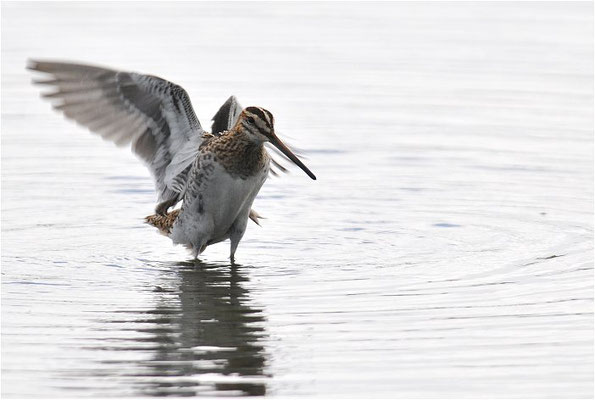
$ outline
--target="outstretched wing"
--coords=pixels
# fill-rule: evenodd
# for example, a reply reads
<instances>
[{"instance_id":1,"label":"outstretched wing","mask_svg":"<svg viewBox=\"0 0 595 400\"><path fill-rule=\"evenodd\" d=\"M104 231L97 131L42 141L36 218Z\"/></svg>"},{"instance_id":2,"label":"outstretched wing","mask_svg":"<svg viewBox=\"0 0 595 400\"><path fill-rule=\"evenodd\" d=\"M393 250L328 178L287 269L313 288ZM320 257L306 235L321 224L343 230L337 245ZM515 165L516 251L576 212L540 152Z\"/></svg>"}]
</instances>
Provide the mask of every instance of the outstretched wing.
<instances>
[{"instance_id":1,"label":"outstretched wing","mask_svg":"<svg viewBox=\"0 0 595 400\"><path fill-rule=\"evenodd\" d=\"M203 130L194 112L189 98L185 90L177 85L157 77L129 72L118 71L94 66L70 63L42 61L29 61L28 69L48 74L52 77L45 80L34 80L34 83L50 87L55 90L41 95L53 101L53 108L63 113L66 117L75 121L119 146L131 145L132 149L148 166L154 177L156 187L160 201L180 197L184 190L189 168L196 156L202 139Z\"/></svg>"},{"instance_id":2,"label":"outstretched wing","mask_svg":"<svg viewBox=\"0 0 595 400\"><path fill-rule=\"evenodd\" d=\"M230 130L234 126L242 111L242 107L236 97L232 95L227 100L220 108L217 112L212 119L211 133L218 135L224 132Z\"/></svg>"}]
</instances>

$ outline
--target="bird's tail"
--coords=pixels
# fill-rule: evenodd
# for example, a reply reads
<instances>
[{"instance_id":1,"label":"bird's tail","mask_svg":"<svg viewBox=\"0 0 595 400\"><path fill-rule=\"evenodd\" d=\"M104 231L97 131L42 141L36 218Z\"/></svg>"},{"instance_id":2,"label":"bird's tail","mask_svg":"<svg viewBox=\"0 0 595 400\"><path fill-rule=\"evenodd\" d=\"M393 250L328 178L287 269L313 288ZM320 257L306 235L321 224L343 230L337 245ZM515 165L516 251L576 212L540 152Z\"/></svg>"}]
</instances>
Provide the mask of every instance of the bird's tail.
<instances>
[{"instance_id":1,"label":"bird's tail","mask_svg":"<svg viewBox=\"0 0 595 400\"><path fill-rule=\"evenodd\" d=\"M266 218L258 214L255 210L251 209L249 214L249 218L258 225L261 226L260 223L259 219L266 219Z\"/></svg>"},{"instance_id":2,"label":"bird's tail","mask_svg":"<svg viewBox=\"0 0 595 400\"><path fill-rule=\"evenodd\" d=\"M146 223L155 227L164 235L169 236L171 233L172 228L175 221L179 214L180 210L181 209L177 209L170 212L165 215L161 215L157 214L148 216L144 219Z\"/></svg>"}]
</instances>

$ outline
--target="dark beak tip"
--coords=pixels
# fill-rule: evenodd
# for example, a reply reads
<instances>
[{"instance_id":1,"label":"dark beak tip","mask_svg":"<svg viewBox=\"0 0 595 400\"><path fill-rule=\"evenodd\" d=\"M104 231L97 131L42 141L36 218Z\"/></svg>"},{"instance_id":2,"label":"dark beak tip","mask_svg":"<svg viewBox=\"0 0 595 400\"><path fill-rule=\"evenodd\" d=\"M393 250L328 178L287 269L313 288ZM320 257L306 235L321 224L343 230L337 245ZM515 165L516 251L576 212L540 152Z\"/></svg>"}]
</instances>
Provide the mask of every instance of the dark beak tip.
<instances>
[{"instance_id":1,"label":"dark beak tip","mask_svg":"<svg viewBox=\"0 0 595 400\"><path fill-rule=\"evenodd\" d=\"M273 135L271 142L277 148L294 163L304 171L312 180L317 180L316 176L312 173L286 145L284 145L280 139Z\"/></svg>"}]
</instances>

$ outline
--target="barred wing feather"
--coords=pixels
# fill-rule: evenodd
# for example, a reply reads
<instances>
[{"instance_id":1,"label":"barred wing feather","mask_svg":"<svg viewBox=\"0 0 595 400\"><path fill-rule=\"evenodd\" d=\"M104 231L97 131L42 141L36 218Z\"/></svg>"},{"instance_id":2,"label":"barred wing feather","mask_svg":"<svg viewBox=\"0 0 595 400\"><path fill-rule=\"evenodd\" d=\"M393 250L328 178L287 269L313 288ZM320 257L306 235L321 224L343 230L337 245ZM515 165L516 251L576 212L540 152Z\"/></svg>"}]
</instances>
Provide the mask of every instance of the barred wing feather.
<instances>
[{"instance_id":1,"label":"barred wing feather","mask_svg":"<svg viewBox=\"0 0 595 400\"><path fill-rule=\"evenodd\" d=\"M189 169L197 154L202 138L203 130L195 114L186 91L178 85L154 76L114 70L100 67L70 63L42 61L29 61L28 69L51 75L50 79L33 81L35 83L53 88L52 92L41 94L52 101L53 108L61 112L68 118L73 120L119 146L131 145L132 150L147 164L153 176L160 201L181 197L185 188Z\"/></svg>"}]
</instances>

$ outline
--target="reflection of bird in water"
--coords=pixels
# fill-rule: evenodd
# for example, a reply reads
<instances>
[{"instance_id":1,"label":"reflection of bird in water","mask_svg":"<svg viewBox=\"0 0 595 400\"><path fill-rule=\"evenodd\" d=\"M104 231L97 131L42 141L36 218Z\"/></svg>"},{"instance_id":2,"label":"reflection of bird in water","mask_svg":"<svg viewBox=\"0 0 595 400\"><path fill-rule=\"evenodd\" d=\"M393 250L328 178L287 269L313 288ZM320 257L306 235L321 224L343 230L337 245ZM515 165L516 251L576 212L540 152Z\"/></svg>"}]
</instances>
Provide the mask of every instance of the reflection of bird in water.
<instances>
[{"instance_id":1,"label":"reflection of bird in water","mask_svg":"<svg viewBox=\"0 0 595 400\"><path fill-rule=\"evenodd\" d=\"M265 377L266 352L260 343L265 334L263 325L265 321L262 310L250 305L249 291L240 285L249 278L239 274L236 268L201 263L198 268L194 263L176 263L175 280L171 281L170 268L163 284L155 292L157 303L155 308L143 312L140 318L131 322L139 327L133 329L141 334L143 345L133 342L128 346L119 346L119 350L130 352L133 348L145 353L150 347L150 361L139 361L139 368L127 376L143 395L175 395L182 396L204 394L215 391L232 394L240 392L245 395L262 395L266 394ZM118 320L111 323L123 323L126 329L130 328L131 321Z\"/></svg>"},{"instance_id":2,"label":"reflection of bird in water","mask_svg":"<svg viewBox=\"0 0 595 400\"><path fill-rule=\"evenodd\" d=\"M35 82L55 88L55 92L43 96L59 101L52 106L70 118L118 145L131 145L134 152L144 160L153 174L160 202L154 215L147 217L147 222L172 239L175 244L183 244L193 251L195 258L210 245L230 238L231 244L230 257L233 263L236 249L245 232L249 217L258 223L259 215L251 209L254 200L269 173L271 158L263 145L269 142L315 180L314 175L275 134L274 121L271 112L259 107L242 108L233 95L214 116L213 134L204 131L194 112L187 93L179 86L157 77L78 64L34 61L30 63L29 69L49 74L53 79ZM183 202L180 209L167 212L179 202Z\"/></svg>"}]
</instances>

